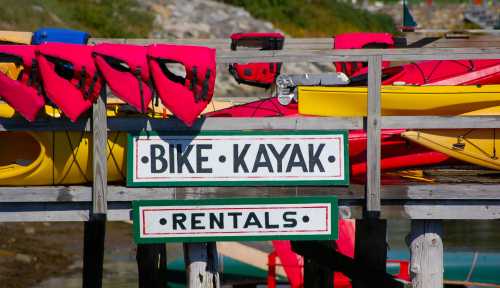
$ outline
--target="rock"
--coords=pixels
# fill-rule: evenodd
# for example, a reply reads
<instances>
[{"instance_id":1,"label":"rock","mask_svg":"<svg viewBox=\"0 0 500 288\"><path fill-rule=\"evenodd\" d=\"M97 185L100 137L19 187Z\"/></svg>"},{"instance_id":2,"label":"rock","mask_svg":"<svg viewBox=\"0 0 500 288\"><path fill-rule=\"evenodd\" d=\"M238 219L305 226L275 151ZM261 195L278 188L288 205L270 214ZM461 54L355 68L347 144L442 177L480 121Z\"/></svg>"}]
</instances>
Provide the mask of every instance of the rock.
<instances>
[{"instance_id":1,"label":"rock","mask_svg":"<svg viewBox=\"0 0 500 288\"><path fill-rule=\"evenodd\" d=\"M24 230L25 234L30 235L36 234L35 233L36 231L34 227L32 227L28 226L27 228L26 226Z\"/></svg>"},{"instance_id":2,"label":"rock","mask_svg":"<svg viewBox=\"0 0 500 288\"><path fill-rule=\"evenodd\" d=\"M269 22L256 19L245 9L219 2L206 0L139 0L139 3L156 14L154 28L149 37L154 38L172 38L176 39L195 38L223 38L228 39L232 33L241 32L283 32L276 28ZM245 85L239 85L228 72L228 65L218 65L215 92L216 96L228 97L232 96L239 97L251 96L263 98L271 96L271 91ZM317 73L327 70L331 71L332 67L306 63L292 63L283 66L282 73Z\"/></svg>"},{"instance_id":3,"label":"rock","mask_svg":"<svg viewBox=\"0 0 500 288\"><path fill-rule=\"evenodd\" d=\"M32 262L33 258L29 255L18 253L17 253L15 257L15 260L28 264L30 264Z\"/></svg>"}]
</instances>

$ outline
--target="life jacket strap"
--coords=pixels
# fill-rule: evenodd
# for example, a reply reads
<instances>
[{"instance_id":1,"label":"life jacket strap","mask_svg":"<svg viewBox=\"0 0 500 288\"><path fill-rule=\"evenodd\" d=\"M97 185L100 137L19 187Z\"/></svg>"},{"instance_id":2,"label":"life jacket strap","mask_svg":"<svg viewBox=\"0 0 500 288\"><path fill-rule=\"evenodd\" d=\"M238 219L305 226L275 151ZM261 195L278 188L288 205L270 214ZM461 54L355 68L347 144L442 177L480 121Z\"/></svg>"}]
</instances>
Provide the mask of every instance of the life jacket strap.
<instances>
[{"instance_id":1,"label":"life jacket strap","mask_svg":"<svg viewBox=\"0 0 500 288\"><path fill-rule=\"evenodd\" d=\"M142 84L141 75L142 70L141 67L137 67L134 71L134 75L138 81L139 85L139 89L141 100L141 113L143 113L145 112L145 108L143 88Z\"/></svg>"},{"instance_id":2,"label":"life jacket strap","mask_svg":"<svg viewBox=\"0 0 500 288\"><path fill-rule=\"evenodd\" d=\"M198 81L198 77L197 74L198 70L197 66L194 66L192 69L192 76L193 74L191 81L189 89L192 91L195 96L195 102L198 102L199 100L199 99L196 92L196 85Z\"/></svg>"},{"instance_id":3,"label":"life jacket strap","mask_svg":"<svg viewBox=\"0 0 500 288\"><path fill-rule=\"evenodd\" d=\"M31 69L28 81L28 86L36 85L38 82L38 63L36 59L32 59L32 62Z\"/></svg>"},{"instance_id":4,"label":"life jacket strap","mask_svg":"<svg viewBox=\"0 0 500 288\"><path fill-rule=\"evenodd\" d=\"M205 78L203 81L202 86L202 90L200 94L200 98L205 101L208 101L208 97L209 81L211 74L211 70L209 69L208 68L205 74Z\"/></svg>"},{"instance_id":5,"label":"life jacket strap","mask_svg":"<svg viewBox=\"0 0 500 288\"><path fill-rule=\"evenodd\" d=\"M84 65L80 73L80 79L76 87L78 88L76 89L80 89L84 90L85 83L87 72L86 74L86 69Z\"/></svg>"},{"instance_id":6,"label":"life jacket strap","mask_svg":"<svg viewBox=\"0 0 500 288\"><path fill-rule=\"evenodd\" d=\"M150 78L148 82L147 82L150 89L152 93L153 105L157 107L159 106L159 97L154 88L153 80L151 79Z\"/></svg>"},{"instance_id":7,"label":"life jacket strap","mask_svg":"<svg viewBox=\"0 0 500 288\"><path fill-rule=\"evenodd\" d=\"M95 84L96 84L100 77L100 71L97 69L92 79L88 90L84 92L84 97L86 100L90 98L90 97L93 93L95 88Z\"/></svg>"}]
</instances>

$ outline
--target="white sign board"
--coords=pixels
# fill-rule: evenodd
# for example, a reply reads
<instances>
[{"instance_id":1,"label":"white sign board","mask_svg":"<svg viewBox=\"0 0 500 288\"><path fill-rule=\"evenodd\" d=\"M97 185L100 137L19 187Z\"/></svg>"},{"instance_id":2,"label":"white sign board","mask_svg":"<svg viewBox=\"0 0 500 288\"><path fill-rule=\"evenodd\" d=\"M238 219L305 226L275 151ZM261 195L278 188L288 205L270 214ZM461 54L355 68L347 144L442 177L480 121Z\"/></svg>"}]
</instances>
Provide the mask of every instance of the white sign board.
<instances>
[{"instance_id":1,"label":"white sign board","mask_svg":"<svg viewBox=\"0 0 500 288\"><path fill-rule=\"evenodd\" d=\"M245 185L347 185L349 180L347 137L346 131L301 131L279 132L229 131L219 132L213 131L193 135L171 134L167 135L146 133L129 135L128 156L128 174L127 178L129 186L222 186Z\"/></svg>"},{"instance_id":2,"label":"white sign board","mask_svg":"<svg viewBox=\"0 0 500 288\"><path fill-rule=\"evenodd\" d=\"M134 225L136 240L140 243L148 243L182 241L180 242L199 241L286 239L336 239L337 227L337 205L335 197L301 197L303 198L244 199L167 200L163 201L140 201L134 202Z\"/></svg>"}]
</instances>

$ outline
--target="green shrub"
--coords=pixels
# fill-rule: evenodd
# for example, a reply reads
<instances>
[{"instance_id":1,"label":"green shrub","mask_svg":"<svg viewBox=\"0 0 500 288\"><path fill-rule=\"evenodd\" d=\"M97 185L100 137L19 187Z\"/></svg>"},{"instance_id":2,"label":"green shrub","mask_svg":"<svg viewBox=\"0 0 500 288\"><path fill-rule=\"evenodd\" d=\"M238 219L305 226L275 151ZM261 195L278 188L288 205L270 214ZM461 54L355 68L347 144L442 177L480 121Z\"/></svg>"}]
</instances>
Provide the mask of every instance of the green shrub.
<instances>
[{"instance_id":1,"label":"green shrub","mask_svg":"<svg viewBox=\"0 0 500 288\"><path fill-rule=\"evenodd\" d=\"M95 37L147 37L153 26L154 15L150 12L139 6L135 0L73 0L69 1L65 0L0 0L0 30L17 30L32 31L42 27L56 27L77 29L89 32Z\"/></svg>"},{"instance_id":2,"label":"green shrub","mask_svg":"<svg viewBox=\"0 0 500 288\"><path fill-rule=\"evenodd\" d=\"M371 13L367 11L355 8L351 4L334 0L310 0L306 1L296 0L221 0L224 2L234 5L244 7L255 17L269 21L279 28L295 37L314 36L329 36L344 32L367 31L382 31L396 33L396 28L391 17L386 15Z\"/></svg>"}]
</instances>

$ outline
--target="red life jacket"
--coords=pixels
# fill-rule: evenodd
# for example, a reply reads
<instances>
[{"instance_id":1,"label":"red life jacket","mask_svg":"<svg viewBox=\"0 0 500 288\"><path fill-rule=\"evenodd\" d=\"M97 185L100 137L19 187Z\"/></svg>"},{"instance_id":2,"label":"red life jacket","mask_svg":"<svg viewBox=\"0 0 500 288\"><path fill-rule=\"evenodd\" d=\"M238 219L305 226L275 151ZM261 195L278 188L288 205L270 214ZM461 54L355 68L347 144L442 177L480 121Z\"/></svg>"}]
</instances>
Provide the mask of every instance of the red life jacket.
<instances>
[{"instance_id":1,"label":"red life jacket","mask_svg":"<svg viewBox=\"0 0 500 288\"><path fill-rule=\"evenodd\" d=\"M395 44L393 36L388 33L370 33L360 32L358 33L350 33L340 34L334 37L334 42L333 49L351 49L374 48L394 48ZM336 71L345 73L347 76L351 76L359 70L367 66L367 62L335 62ZM382 64L383 67L388 67L391 62L385 61Z\"/></svg>"},{"instance_id":2,"label":"red life jacket","mask_svg":"<svg viewBox=\"0 0 500 288\"><path fill-rule=\"evenodd\" d=\"M59 107L70 120L76 121L79 116L90 108L93 102L98 96L102 87L102 78L98 72L93 60L92 54L93 48L90 46L74 44L52 43L47 43L39 46L37 54L44 90L47 96L55 105Z\"/></svg>"},{"instance_id":3,"label":"red life jacket","mask_svg":"<svg viewBox=\"0 0 500 288\"><path fill-rule=\"evenodd\" d=\"M281 67L281 63L256 63L240 64L236 63L229 66L229 72L233 75L237 82L253 86L268 88L273 84L276 78L280 73ZM237 50L237 47L243 46L250 47L257 47L263 50L280 50L283 48L284 40L284 35L280 33L236 33L231 35L231 50Z\"/></svg>"},{"instance_id":4,"label":"red life jacket","mask_svg":"<svg viewBox=\"0 0 500 288\"><path fill-rule=\"evenodd\" d=\"M135 45L115 44L99 44L94 47L94 55L97 66L114 94L141 112L146 112L152 99L153 92L150 86L150 75L147 60L147 47Z\"/></svg>"},{"instance_id":5,"label":"red life jacket","mask_svg":"<svg viewBox=\"0 0 500 288\"><path fill-rule=\"evenodd\" d=\"M206 108L207 104L211 101L214 91L216 72L215 49L204 47L159 44L149 46L148 51L148 60L154 82L154 85L163 104L177 117L189 126L191 126L202 111ZM184 66L186 73L185 78L174 74L166 67L166 63L177 63Z\"/></svg>"},{"instance_id":6,"label":"red life jacket","mask_svg":"<svg viewBox=\"0 0 500 288\"><path fill-rule=\"evenodd\" d=\"M14 62L23 66L23 70L17 80L13 80L4 74L0 72L0 97L4 100L23 117L29 121L34 121L38 112L44 105L44 99L42 94L37 91L37 62L35 58L35 46L27 45L0 45L0 58L2 62Z\"/></svg>"}]
</instances>

